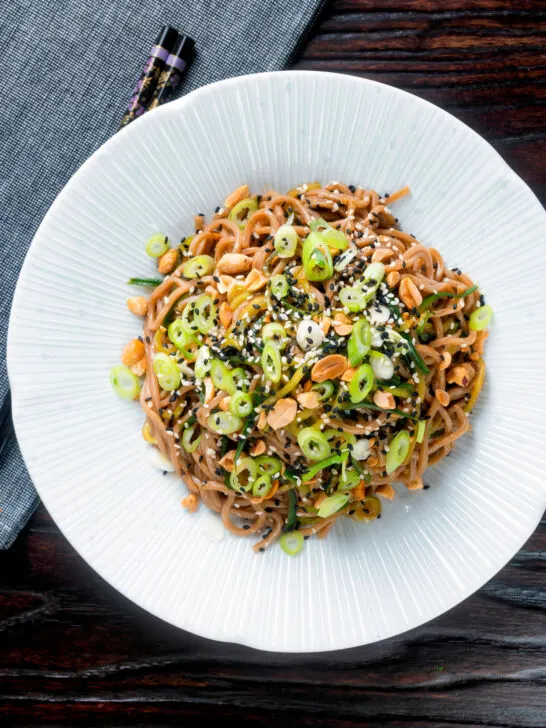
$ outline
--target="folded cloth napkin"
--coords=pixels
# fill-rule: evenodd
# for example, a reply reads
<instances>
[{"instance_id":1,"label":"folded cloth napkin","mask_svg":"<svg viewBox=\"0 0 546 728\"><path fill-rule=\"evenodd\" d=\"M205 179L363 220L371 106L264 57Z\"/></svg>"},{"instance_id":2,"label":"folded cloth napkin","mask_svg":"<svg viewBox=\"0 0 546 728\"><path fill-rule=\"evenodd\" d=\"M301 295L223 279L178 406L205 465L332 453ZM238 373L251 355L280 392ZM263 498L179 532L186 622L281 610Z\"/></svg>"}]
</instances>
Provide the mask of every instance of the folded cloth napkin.
<instances>
[{"instance_id":1,"label":"folded cloth napkin","mask_svg":"<svg viewBox=\"0 0 546 728\"><path fill-rule=\"evenodd\" d=\"M228 77L284 68L310 29L326 0L247 0L243 5L237 0L91 0L22 0L4 5L0 34L0 46L3 50L3 95L0 117L0 549L9 547L39 501L23 462L3 406L8 392L5 351L9 311L19 270L36 229L57 194L85 159L116 131L132 89L161 25L170 24L195 39L197 54L181 89L183 94L205 84Z\"/></svg>"}]
</instances>

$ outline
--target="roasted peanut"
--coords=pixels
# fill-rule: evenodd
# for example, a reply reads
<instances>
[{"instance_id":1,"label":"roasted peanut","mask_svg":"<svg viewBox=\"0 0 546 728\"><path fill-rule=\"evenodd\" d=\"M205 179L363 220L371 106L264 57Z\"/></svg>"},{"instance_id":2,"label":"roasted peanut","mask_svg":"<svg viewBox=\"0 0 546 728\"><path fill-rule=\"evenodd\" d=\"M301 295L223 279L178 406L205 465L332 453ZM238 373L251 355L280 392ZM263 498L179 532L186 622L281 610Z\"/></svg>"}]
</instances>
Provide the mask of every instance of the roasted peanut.
<instances>
[{"instance_id":1,"label":"roasted peanut","mask_svg":"<svg viewBox=\"0 0 546 728\"><path fill-rule=\"evenodd\" d=\"M264 287L267 283L267 279L262 272L257 269L251 269L246 278L244 282L244 286L247 290L252 291L257 291Z\"/></svg>"},{"instance_id":2,"label":"roasted peanut","mask_svg":"<svg viewBox=\"0 0 546 728\"><path fill-rule=\"evenodd\" d=\"M450 397L448 393L444 390L440 389L436 389L435 392L435 396L436 398L444 408L448 406L450 401Z\"/></svg>"},{"instance_id":3,"label":"roasted peanut","mask_svg":"<svg viewBox=\"0 0 546 728\"><path fill-rule=\"evenodd\" d=\"M123 364L130 367L136 364L145 355L145 348L143 343L138 339L132 339L125 347L122 353L121 360Z\"/></svg>"},{"instance_id":4,"label":"roasted peanut","mask_svg":"<svg viewBox=\"0 0 546 728\"><path fill-rule=\"evenodd\" d=\"M292 422L295 419L297 411L297 404L295 400L290 397L278 399L273 408L267 415L267 423L275 430L281 429Z\"/></svg>"},{"instance_id":5,"label":"roasted peanut","mask_svg":"<svg viewBox=\"0 0 546 728\"><path fill-rule=\"evenodd\" d=\"M238 253L227 253L217 262L217 272L222 274L235 275L248 272L251 268L252 264L252 259L245 255Z\"/></svg>"},{"instance_id":6,"label":"roasted peanut","mask_svg":"<svg viewBox=\"0 0 546 728\"><path fill-rule=\"evenodd\" d=\"M347 368L348 364L347 359L341 355L333 354L334 355L329 355L318 361L313 367L311 373L312 380L316 382L320 382L341 377Z\"/></svg>"},{"instance_id":7,"label":"roasted peanut","mask_svg":"<svg viewBox=\"0 0 546 728\"><path fill-rule=\"evenodd\" d=\"M178 251L174 248L169 250L161 256L158 260L158 272L164 275L168 274L172 272L176 266L178 259Z\"/></svg>"},{"instance_id":8,"label":"roasted peanut","mask_svg":"<svg viewBox=\"0 0 546 728\"><path fill-rule=\"evenodd\" d=\"M399 297L407 308L410 309L417 307L422 303L423 298L416 284L409 278L405 276L400 282L398 293Z\"/></svg>"},{"instance_id":9,"label":"roasted peanut","mask_svg":"<svg viewBox=\"0 0 546 728\"><path fill-rule=\"evenodd\" d=\"M134 315L139 316L143 316L147 314L148 308L148 302L146 298L142 296L138 296L127 299L127 307Z\"/></svg>"},{"instance_id":10,"label":"roasted peanut","mask_svg":"<svg viewBox=\"0 0 546 728\"><path fill-rule=\"evenodd\" d=\"M465 388L471 382L475 375L474 369L468 364L463 364L454 367L448 371L446 378L447 383L451 384L455 383Z\"/></svg>"},{"instance_id":11,"label":"roasted peanut","mask_svg":"<svg viewBox=\"0 0 546 728\"><path fill-rule=\"evenodd\" d=\"M389 410L395 408L395 400L392 393L379 390L374 393L373 400L375 404L383 409Z\"/></svg>"},{"instance_id":12,"label":"roasted peanut","mask_svg":"<svg viewBox=\"0 0 546 728\"><path fill-rule=\"evenodd\" d=\"M224 207L229 208L234 206L241 201L249 196L249 187L246 183L235 190L226 198L224 203Z\"/></svg>"},{"instance_id":13,"label":"roasted peanut","mask_svg":"<svg viewBox=\"0 0 546 728\"><path fill-rule=\"evenodd\" d=\"M219 320L222 325L226 330L230 326L232 319L233 311L227 302L222 302L219 308Z\"/></svg>"},{"instance_id":14,"label":"roasted peanut","mask_svg":"<svg viewBox=\"0 0 546 728\"><path fill-rule=\"evenodd\" d=\"M386 282L389 287L393 287L397 285L400 280L400 275L398 271L391 271L386 277Z\"/></svg>"},{"instance_id":15,"label":"roasted peanut","mask_svg":"<svg viewBox=\"0 0 546 728\"><path fill-rule=\"evenodd\" d=\"M319 398L317 393L313 391L303 392L297 395L296 399L301 406L306 409L314 409L318 407L320 402Z\"/></svg>"}]
</instances>

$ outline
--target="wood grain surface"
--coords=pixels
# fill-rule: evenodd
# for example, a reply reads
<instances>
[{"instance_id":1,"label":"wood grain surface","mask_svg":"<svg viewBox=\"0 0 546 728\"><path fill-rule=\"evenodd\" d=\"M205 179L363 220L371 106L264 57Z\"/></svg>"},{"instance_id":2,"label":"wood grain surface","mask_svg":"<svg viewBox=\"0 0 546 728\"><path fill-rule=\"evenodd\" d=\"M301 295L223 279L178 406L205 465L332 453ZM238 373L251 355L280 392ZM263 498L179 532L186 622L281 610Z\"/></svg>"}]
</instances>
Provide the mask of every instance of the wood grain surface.
<instances>
[{"instance_id":1,"label":"wood grain surface","mask_svg":"<svg viewBox=\"0 0 546 728\"><path fill-rule=\"evenodd\" d=\"M540 527L514 560L473 597L433 622L396 638L364 648L307 656L266 654L231 645L210 642L172 628L134 606L106 584L77 555L41 507L11 550L0 553L0 717L5 725L48 726L96 725L113 726L216 725L342 728L381 726L388 728L525 727L546 728L546 521ZM438 0L340 0L329 5L294 67L352 73L404 88L446 109L484 136L544 201L546 197L545 153L546 149L546 3L542 0L503 1ZM349 613L359 605L346 605Z\"/></svg>"}]
</instances>

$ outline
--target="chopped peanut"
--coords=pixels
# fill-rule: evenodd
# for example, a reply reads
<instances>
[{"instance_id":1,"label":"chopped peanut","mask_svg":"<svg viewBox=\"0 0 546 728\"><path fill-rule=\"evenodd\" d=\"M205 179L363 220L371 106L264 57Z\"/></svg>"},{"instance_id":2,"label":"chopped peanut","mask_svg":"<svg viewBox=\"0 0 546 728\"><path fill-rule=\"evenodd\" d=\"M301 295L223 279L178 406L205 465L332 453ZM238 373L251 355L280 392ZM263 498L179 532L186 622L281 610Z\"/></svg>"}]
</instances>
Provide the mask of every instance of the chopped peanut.
<instances>
[{"instance_id":1,"label":"chopped peanut","mask_svg":"<svg viewBox=\"0 0 546 728\"><path fill-rule=\"evenodd\" d=\"M227 293L230 287L236 282L234 278L230 276L226 275L219 275L220 280L217 284L218 293L223 294Z\"/></svg>"},{"instance_id":2,"label":"chopped peanut","mask_svg":"<svg viewBox=\"0 0 546 728\"><path fill-rule=\"evenodd\" d=\"M146 357L142 357L141 359L137 361L134 365L131 366L131 371L137 376L141 376L145 374L147 365L146 361Z\"/></svg>"},{"instance_id":3,"label":"chopped peanut","mask_svg":"<svg viewBox=\"0 0 546 728\"><path fill-rule=\"evenodd\" d=\"M225 397L219 402L219 407L224 411L228 411L230 407L231 397L229 395Z\"/></svg>"},{"instance_id":4,"label":"chopped peanut","mask_svg":"<svg viewBox=\"0 0 546 728\"><path fill-rule=\"evenodd\" d=\"M448 368L450 366L452 358L450 353L446 351L442 353L442 362L439 363L438 368L440 370L444 370Z\"/></svg>"},{"instance_id":5,"label":"chopped peanut","mask_svg":"<svg viewBox=\"0 0 546 728\"><path fill-rule=\"evenodd\" d=\"M447 374L446 381L450 384L455 383L465 388L471 382L475 375L475 372L472 366L468 364L464 364L453 367Z\"/></svg>"},{"instance_id":6,"label":"chopped peanut","mask_svg":"<svg viewBox=\"0 0 546 728\"><path fill-rule=\"evenodd\" d=\"M257 422L257 428L261 430L262 430L266 427L267 421L267 413L266 411L262 411L259 416Z\"/></svg>"},{"instance_id":7,"label":"chopped peanut","mask_svg":"<svg viewBox=\"0 0 546 728\"><path fill-rule=\"evenodd\" d=\"M403 301L404 305L409 309L417 307L421 304L423 299L418 287L416 285L410 278L406 277L401 280L398 291L399 298Z\"/></svg>"},{"instance_id":8,"label":"chopped peanut","mask_svg":"<svg viewBox=\"0 0 546 728\"><path fill-rule=\"evenodd\" d=\"M204 378L205 388L205 404L208 404L215 396L216 392L215 387L210 377Z\"/></svg>"},{"instance_id":9,"label":"chopped peanut","mask_svg":"<svg viewBox=\"0 0 546 728\"><path fill-rule=\"evenodd\" d=\"M138 339L132 339L125 347L122 353L121 360L123 364L130 367L136 364L145 356L145 348L143 342Z\"/></svg>"},{"instance_id":10,"label":"chopped peanut","mask_svg":"<svg viewBox=\"0 0 546 728\"><path fill-rule=\"evenodd\" d=\"M395 494L394 488L389 484L381 484L376 487L375 494L386 498L393 501Z\"/></svg>"},{"instance_id":11,"label":"chopped peanut","mask_svg":"<svg viewBox=\"0 0 546 728\"><path fill-rule=\"evenodd\" d=\"M341 313L336 313L334 318L333 327L336 333L341 336L345 336L351 333L353 326L352 322L345 314Z\"/></svg>"},{"instance_id":12,"label":"chopped peanut","mask_svg":"<svg viewBox=\"0 0 546 728\"><path fill-rule=\"evenodd\" d=\"M138 296L127 299L127 305L128 309L136 316L143 316L147 314L148 308L148 302L146 298L142 296Z\"/></svg>"},{"instance_id":13,"label":"chopped peanut","mask_svg":"<svg viewBox=\"0 0 546 728\"><path fill-rule=\"evenodd\" d=\"M423 489L423 483L422 478L417 478L407 483L407 488L410 490L414 490Z\"/></svg>"},{"instance_id":14,"label":"chopped peanut","mask_svg":"<svg viewBox=\"0 0 546 728\"><path fill-rule=\"evenodd\" d=\"M234 461L236 450L234 449L229 451L218 461L218 465L223 468L229 472L232 472L234 467Z\"/></svg>"},{"instance_id":15,"label":"chopped peanut","mask_svg":"<svg viewBox=\"0 0 546 728\"><path fill-rule=\"evenodd\" d=\"M263 274L262 272L256 269L251 269L246 278L244 282L244 286L247 290L252 291L257 291L266 286L267 282L267 278Z\"/></svg>"},{"instance_id":16,"label":"chopped peanut","mask_svg":"<svg viewBox=\"0 0 546 728\"><path fill-rule=\"evenodd\" d=\"M330 318L326 316L323 316L319 324L322 331L325 335L327 335L330 329L332 322Z\"/></svg>"},{"instance_id":17,"label":"chopped peanut","mask_svg":"<svg viewBox=\"0 0 546 728\"><path fill-rule=\"evenodd\" d=\"M382 262L389 258L394 254L394 250L384 248L380 248L375 250L372 256L372 262Z\"/></svg>"},{"instance_id":18,"label":"chopped peanut","mask_svg":"<svg viewBox=\"0 0 546 728\"><path fill-rule=\"evenodd\" d=\"M230 326L232 319L233 311L227 302L222 302L219 308L219 320L222 325L226 330Z\"/></svg>"},{"instance_id":19,"label":"chopped peanut","mask_svg":"<svg viewBox=\"0 0 546 728\"><path fill-rule=\"evenodd\" d=\"M181 502L183 507L191 513L193 513L197 511L199 503L199 499L197 494L191 493L187 497L183 498Z\"/></svg>"},{"instance_id":20,"label":"chopped peanut","mask_svg":"<svg viewBox=\"0 0 546 728\"><path fill-rule=\"evenodd\" d=\"M238 253L227 253L217 262L217 272L222 274L235 275L248 272L251 268L252 264L252 259L245 255Z\"/></svg>"},{"instance_id":21,"label":"chopped peanut","mask_svg":"<svg viewBox=\"0 0 546 728\"><path fill-rule=\"evenodd\" d=\"M244 184L232 192L225 200L224 205L226 208L230 208L234 206L244 199L248 197L250 192L248 184Z\"/></svg>"},{"instance_id":22,"label":"chopped peanut","mask_svg":"<svg viewBox=\"0 0 546 728\"><path fill-rule=\"evenodd\" d=\"M169 250L161 256L158 260L158 272L164 275L168 274L172 272L176 266L178 259L178 250L174 248Z\"/></svg>"},{"instance_id":23,"label":"chopped peanut","mask_svg":"<svg viewBox=\"0 0 546 728\"><path fill-rule=\"evenodd\" d=\"M373 400L375 404L383 409L390 410L395 408L395 400L393 396L390 392L386 392L379 390L374 393Z\"/></svg>"},{"instance_id":24,"label":"chopped peanut","mask_svg":"<svg viewBox=\"0 0 546 728\"><path fill-rule=\"evenodd\" d=\"M397 285L400 279L400 275L398 271L392 271L387 275L386 279L387 285L392 288L393 287Z\"/></svg>"},{"instance_id":25,"label":"chopped peanut","mask_svg":"<svg viewBox=\"0 0 546 728\"><path fill-rule=\"evenodd\" d=\"M262 440L258 440L252 447L249 452L250 456L255 457L263 454L266 450L266 443Z\"/></svg>"},{"instance_id":26,"label":"chopped peanut","mask_svg":"<svg viewBox=\"0 0 546 728\"><path fill-rule=\"evenodd\" d=\"M273 408L267 415L267 423L275 430L281 429L291 423L295 419L297 411L297 403L292 397L278 399Z\"/></svg>"},{"instance_id":27,"label":"chopped peanut","mask_svg":"<svg viewBox=\"0 0 546 728\"><path fill-rule=\"evenodd\" d=\"M435 396L443 407L447 407L450 401L450 397L448 393L445 390L437 389L435 391Z\"/></svg>"},{"instance_id":28,"label":"chopped peanut","mask_svg":"<svg viewBox=\"0 0 546 728\"><path fill-rule=\"evenodd\" d=\"M351 380L355 373L356 373L357 369L349 366L342 375L341 380L347 382Z\"/></svg>"},{"instance_id":29,"label":"chopped peanut","mask_svg":"<svg viewBox=\"0 0 546 728\"><path fill-rule=\"evenodd\" d=\"M314 409L318 407L320 403L319 397L317 393L313 391L303 392L297 395L297 401L303 408L308 409Z\"/></svg>"},{"instance_id":30,"label":"chopped peanut","mask_svg":"<svg viewBox=\"0 0 546 728\"><path fill-rule=\"evenodd\" d=\"M347 368L348 362L344 356L336 354L327 356L315 363L310 374L313 381L320 382L341 377Z\"/></svg>"}]
</instances>

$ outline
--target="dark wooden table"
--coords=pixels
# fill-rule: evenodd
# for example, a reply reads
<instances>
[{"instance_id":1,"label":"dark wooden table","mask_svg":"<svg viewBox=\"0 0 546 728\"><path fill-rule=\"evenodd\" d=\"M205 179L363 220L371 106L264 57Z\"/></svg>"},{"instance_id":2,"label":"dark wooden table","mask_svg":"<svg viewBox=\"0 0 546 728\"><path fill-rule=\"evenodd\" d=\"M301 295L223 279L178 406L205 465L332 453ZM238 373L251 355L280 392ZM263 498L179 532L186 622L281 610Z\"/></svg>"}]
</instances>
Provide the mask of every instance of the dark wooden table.
<instances>
[{"instance_id":1,"label":"dark wooden table","mask_svg":"<svg viewBox=\"0 0 546 728\"><path fill-rule=\"evenodd\" d=\"M287 656L261 653L235 646L208 642L167 626L128 602L93 573L60 534L42 507L10 551L0 554L0 717L5 723L31 726L104 725L161 726L173 723L186 727L209 725L263 726L424 728L546 726L546 522L542 524L521 552L485 587L454 610L417 630L373 646L313 656ZM546 148L546 3L542 0L412 0L339 0L330 6L294 67L353 73L401 87L444 107L487 138L542 199L546 198L545 152Z\"/></svg>"}]
</instances>

